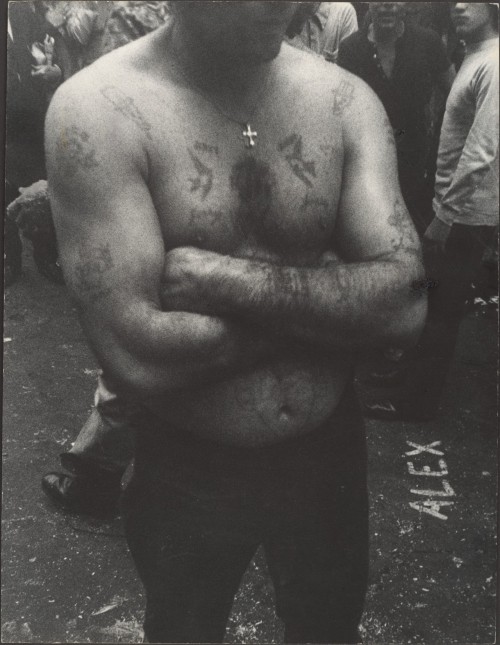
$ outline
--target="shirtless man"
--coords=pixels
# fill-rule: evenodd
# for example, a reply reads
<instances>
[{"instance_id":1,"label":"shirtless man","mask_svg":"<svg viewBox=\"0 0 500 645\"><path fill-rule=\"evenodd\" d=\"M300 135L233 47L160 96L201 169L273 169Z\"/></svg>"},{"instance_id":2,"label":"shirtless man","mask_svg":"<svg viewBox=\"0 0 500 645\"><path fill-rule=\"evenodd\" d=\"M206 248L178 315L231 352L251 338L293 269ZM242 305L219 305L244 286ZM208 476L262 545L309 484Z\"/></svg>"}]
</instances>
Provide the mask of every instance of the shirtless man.
<instances>
[{"instance_id":1,"label":"shirtless man","mask_svg":"<svg viewBox=\"0 0 500 645\"><path fill-rule=\"evenodd\" d=\"M143 410L138 420L135 471L124 500L127 539L147 595L145 634L150 642L222 642L235 591L259 544L264 544L287 642L357 643L367 577L367 522L366 457L363 425L350 385L354 353L395 343L407 346L416 340L425 316L425 297L412 285L421 278L420 246L399 191L392 130L378 99L362 81L330 64L281 42L295 11L295 3L267 2L173 2L173 20L157 31L102 58L64 84L53 99L47 121L47 154L51 195L66 282L79 308L83 327L103 369Z\"/></svg>"}]
</instances>

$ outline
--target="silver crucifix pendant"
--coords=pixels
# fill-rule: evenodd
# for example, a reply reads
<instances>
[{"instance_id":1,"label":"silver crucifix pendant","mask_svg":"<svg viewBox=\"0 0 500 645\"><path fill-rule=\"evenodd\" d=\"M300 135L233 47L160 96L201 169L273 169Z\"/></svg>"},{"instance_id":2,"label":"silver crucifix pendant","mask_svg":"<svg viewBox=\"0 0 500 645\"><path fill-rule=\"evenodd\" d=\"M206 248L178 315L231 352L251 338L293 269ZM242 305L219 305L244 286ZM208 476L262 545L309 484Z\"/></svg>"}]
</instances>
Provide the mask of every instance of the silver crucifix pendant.
<instances>
[{"instance_id":1,"label":"silver crucifix pendant","mask_svg":"<svg viewBox=\"0 0 500 645\"><path fill-rule=\"evenodd\" d=\"M257 133L256 131L252 131L251 125L247 123L246 128L247 129L243 131L242 134L245 139L245 145L247 148L251 148L255 146L256 142L255 143L254 137L257 137Z\"/></svg>"}]
</instances>

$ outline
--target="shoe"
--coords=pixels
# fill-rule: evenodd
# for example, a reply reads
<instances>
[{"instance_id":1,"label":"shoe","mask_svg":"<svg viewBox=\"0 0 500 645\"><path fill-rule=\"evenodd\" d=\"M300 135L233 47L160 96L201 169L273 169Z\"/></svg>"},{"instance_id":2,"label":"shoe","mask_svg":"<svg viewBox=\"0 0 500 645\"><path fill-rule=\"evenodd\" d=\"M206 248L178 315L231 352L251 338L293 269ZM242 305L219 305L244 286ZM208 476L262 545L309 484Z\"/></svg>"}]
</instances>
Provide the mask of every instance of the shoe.
<instances>
[{"instance_id":1,"label":"shoe","mask_svg":"<svg viewBox=\"0 0 500 645\"><path fill-rule=\"evenodd\" d=\"M391 421L430 421L435 415L430 413L418 412L405 408L396 402L386 399L363 404L363 413L365 417L382 420Z\"/></svg>"},{"instance_id":2,"label":"shoe","mask_svg":"<svg viewBox=\"0 0 500 645\"><path fill-rule=\"evenodd\" d=\"M363 380L364 384L376 387L396 387L404 383L406 376L406 371L400 368L389 371L379 372L370 372Z\"/></svg>"},{"instance_id":3,"label":"shoe","mask_svg":"<svg viewBox=\"0 0 500 645\"><path fill-rule=\"evenodd\" d=\"M121 492L121 476L114 473L104 473L90 477L84 477L80 475L72 475L56 472L51 472L42 477L42 489L54 503L68 511L96 516L101 518L115 515L117 510L118 502Z\"/></svg>"}]
</instances>

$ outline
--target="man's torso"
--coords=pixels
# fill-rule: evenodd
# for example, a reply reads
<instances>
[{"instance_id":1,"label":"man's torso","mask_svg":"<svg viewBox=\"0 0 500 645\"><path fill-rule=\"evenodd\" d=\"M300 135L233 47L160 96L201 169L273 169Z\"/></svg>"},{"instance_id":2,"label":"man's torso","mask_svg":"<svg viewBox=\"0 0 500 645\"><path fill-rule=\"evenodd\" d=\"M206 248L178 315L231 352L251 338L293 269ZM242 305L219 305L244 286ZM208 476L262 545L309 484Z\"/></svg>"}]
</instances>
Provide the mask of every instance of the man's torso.
<instances>
[{"instance_id":1,"label":"man's torso","mask_svg":"<svg viewBox=\"0 0 500 645\"><path fill-rule=\"evenodd\" d=\"M352 101L354 89L345 72L285 45L249 123L257 132L255 148L246 149L241 125L228 118L208 97L192 89L177 71L164 72L155 64L158 33L102 59L92 69L104 101L118 119L126 119L144 143L148 161L147 183L158 215L166 251L181 246L194 246L224 254L292 266L317 266L324 251L335 248L334 227L340 194L343 163L341 117ZM255 368L214 384L169 394L147 404L167 422L223 442L253 445L284 439L317 428L336 406L350 371L347 358L325 356L325 352L297 346Z\"/></svg>"}]
</instances>

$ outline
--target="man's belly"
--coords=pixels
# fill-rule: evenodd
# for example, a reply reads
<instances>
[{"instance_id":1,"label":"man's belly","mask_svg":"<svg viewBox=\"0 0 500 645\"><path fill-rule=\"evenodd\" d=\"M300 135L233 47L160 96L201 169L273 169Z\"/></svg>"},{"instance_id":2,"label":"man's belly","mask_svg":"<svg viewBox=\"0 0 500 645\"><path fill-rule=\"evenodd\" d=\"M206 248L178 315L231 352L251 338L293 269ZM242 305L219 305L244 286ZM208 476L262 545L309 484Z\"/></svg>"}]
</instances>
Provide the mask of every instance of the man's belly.
<instances>
[{"instance_id":1,"label":"man's belly","mask_svg":"<svg viewBox=\"0 0 500 645\"><path fill-rule=\"evenodd\" d=\"M279 442L311 431L319 427L330 415L338 403L350 374L349 362L315 356L299 358L280 358L258 368L223 381L183 392L169 393L167 399L149 401L147 405L164 423L182 431L221 443L253 447Z\"/></svg>"}]
</instances>

